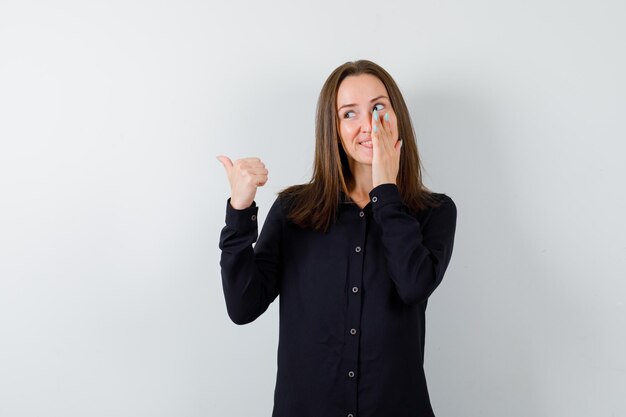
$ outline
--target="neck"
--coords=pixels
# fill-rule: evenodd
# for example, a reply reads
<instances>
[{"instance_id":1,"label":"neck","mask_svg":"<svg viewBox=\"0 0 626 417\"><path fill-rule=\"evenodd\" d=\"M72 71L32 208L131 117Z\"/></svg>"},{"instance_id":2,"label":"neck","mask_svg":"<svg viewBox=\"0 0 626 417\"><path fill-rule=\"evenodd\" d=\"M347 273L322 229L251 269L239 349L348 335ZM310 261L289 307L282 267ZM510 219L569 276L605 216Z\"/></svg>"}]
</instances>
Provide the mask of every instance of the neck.
<instances>
[{"instance_id":1,"label":"neck","mask_svg":"<svg viewBox=\"0 0 626 417\"><path fill-rule=\"evenodd\" d=\"M358 201L369 201L369 193L373 188L372 173L372 169L371 165L352 163L350 168L354 179L354 183L350 190L350 195L353 200Z\"/></svg>"}]
</instances>

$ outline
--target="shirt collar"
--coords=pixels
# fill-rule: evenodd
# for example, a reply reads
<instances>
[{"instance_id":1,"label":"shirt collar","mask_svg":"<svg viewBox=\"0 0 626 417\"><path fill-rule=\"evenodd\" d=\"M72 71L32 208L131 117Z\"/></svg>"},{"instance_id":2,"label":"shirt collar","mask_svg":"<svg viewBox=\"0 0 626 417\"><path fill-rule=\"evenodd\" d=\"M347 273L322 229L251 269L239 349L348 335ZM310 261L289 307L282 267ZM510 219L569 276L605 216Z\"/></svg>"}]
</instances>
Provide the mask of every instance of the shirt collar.
<instances>
[{"instance_id":1,"label":"shirt collar","mask_svg":"<svg viewBox=\"0 0 626 417\"><path fill-rule=\"evenodd\" d=\"M362 209L345 193L342 191L340 191L340 196L339 200L340 204L340 207L348 207L352 208L353 207L356 209L364 211L370 211L372 206L372 205L371 201L366 204Z\"/></svg>"}]
</instances>

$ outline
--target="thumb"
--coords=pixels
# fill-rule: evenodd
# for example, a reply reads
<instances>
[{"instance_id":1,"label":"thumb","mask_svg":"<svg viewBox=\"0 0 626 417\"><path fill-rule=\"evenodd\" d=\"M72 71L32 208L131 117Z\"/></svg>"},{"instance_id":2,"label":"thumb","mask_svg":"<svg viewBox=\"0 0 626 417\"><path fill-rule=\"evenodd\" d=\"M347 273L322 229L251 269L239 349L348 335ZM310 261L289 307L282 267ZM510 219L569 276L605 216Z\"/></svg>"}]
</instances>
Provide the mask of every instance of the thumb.
<instances>
[{"instance_id":1,"label":"thumb","mask_svg":"<svg viewBox=\"0 0 626 417\"><path fill-rule=\"evenodd\" d=\"M403 145L403 140L399 138L395 145L395 148L398 153L399 153Z\"/></svg>"},{"instance_id":2,"label":"thumb","mask_svg":"<svg viewBox=\"0 0 626 417\"><path fill-rule=\"evenodd\" d=\"M224 167L228 175L228 172L229 174L233 166L233 164L230 158L226 156L222 155L220 155L216 157L222 164Z\"/></svg>"}]
</instances>

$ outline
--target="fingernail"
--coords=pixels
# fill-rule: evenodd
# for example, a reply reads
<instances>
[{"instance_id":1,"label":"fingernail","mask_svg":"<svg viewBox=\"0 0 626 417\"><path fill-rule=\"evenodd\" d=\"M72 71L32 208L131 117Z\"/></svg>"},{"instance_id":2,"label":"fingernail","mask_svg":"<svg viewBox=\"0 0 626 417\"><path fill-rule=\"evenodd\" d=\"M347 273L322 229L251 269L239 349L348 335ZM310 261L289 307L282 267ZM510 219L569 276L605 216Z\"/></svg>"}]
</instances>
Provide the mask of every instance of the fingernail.
<instances>
[{"instance_id":1,"label":"fingernail","mask_svg":"<svg viewBox=\"0 0 626 417\"><path fill-rule=\"evenodd\" d=\"M373 132L376 133L378 129L376 124L374 124L373 128Z\"/></svg>"},{"instance_id":2,"label":"fingernail","mask_svg":"<svg viewBox=\"0 0 626 417\"><path fill-rule=\"evenodd\" d=\"M377 110L374 110L373 112L374 120L378 121L379 120L379 116Z\"/></svg>"},{"instance_id":3,"label":"fingernail","mask_svg":"<svg viewBox=\"0 0 626 417\"><path fill-rule=\"evenodd\" d=\"M386 121L389 121L389 115L387 112L384 117L385 122Z\"/></svg>"}]
</instances>

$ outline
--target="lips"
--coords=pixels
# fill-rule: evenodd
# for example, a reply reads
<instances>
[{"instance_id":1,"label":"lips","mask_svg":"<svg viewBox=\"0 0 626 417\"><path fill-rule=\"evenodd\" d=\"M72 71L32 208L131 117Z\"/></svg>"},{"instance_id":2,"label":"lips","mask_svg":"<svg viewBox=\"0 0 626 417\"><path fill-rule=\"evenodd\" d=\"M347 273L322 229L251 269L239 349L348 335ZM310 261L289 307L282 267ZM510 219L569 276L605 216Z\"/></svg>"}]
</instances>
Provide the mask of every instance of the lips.
<instances>
[{"instance_id":1,"label":"lips","mask_svg":"<svg viewBox=\"0 0 626 417\"><path fill-rule=\"evenodd\" d=\"M373 147L372 140L371 138L365 138L367 139L362 139L358 141L358 144L363 146L367 148L371 148Z\"/></svg>"}]
</instances>

